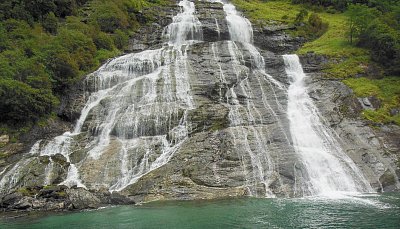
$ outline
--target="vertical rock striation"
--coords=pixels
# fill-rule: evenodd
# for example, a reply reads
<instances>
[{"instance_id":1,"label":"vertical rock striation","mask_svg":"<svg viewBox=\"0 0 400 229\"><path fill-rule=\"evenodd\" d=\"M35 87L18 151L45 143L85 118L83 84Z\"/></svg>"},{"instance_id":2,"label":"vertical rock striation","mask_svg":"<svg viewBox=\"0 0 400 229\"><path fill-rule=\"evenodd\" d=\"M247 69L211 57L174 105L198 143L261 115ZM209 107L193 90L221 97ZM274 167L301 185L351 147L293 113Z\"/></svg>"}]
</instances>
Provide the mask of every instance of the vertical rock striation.
<instances>
[{"instance_id":1,"label":"vertical rock striation","mask_svg":"<svg viewBox=\"0 0 400 229\"><path fill-rule=\"evenodd\" d=\"M73 200L92 196L90 192L96 193L95 201L87 201L91 207L94 203L127 202L131 203L164 199L205 199L232 196L293 197L313 194L310 190L305 188L310 179L310 172L295 148L288 113L288 89L291 81L285 71L284 59L275 53L290 52L301 43L282 35L280 30L266 32L256 27L254 34L250 22L241 16L232 5L218 0L210 1L195 1L183 0L178 2L176 7L167 8L159 16L159 22L143 29L131 39L130 49L132 53L110 60L85 80L88 96L73 129L55 138L39 140L20 161L3 167L0 173L0 193L6 197L23 187L47 186L60 185ZM344 140L337 139L338 147L343 147L373 186L386 184L394 189L398 186L397 178L391 183L390 176L394 176L393 160L381 160L382 148L369 148L364 154L360 148L365 146L360 135L358 140L343 136L355 125L347 119L343 127L333 128ZM322 102L315 102L324 118L322 124L333 123L325 119L333 105L325 93L335 87L334 82L326 86L317 83L311 84L310 97L320 96ZM79 190L90 190L84 195L78 195L73 190L75 186ZM280 46L274 43L278 37L282 37ZM269 50L260 50L254 46L253 42L258 45Z\"/></svg>"}]
</instances>

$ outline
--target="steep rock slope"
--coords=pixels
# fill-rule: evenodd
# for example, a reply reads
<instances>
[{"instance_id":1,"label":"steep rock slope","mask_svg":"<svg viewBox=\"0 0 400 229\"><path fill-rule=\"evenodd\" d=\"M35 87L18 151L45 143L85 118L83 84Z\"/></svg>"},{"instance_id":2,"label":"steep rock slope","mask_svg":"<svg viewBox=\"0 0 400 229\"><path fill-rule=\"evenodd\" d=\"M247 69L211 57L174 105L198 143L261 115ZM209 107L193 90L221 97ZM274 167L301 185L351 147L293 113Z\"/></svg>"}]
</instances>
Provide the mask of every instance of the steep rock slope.
<instances>
[{"instance_id":1,"label":"steep rock slope","mask_svg":"<svg viewBox=\"0 0 400 229\"><path fill-rule=\"evenodd\" d=\"M251 45L250 33L235 37L226 19L227 14L234 12L217 2L197 1L181 1L176 7L168 8L160 15L159 23L151 25L133 37L130 48L133 53L111 60L86 79L86 89L91 93L81 105L82 110L74 129L55 138L39 140L19 162L2 167L0 186L3 197L2 206L12 208L20 199L21 187L38 187L62 184L61 189L52 190L53 196L57 197L66 190L69 198L61 208L67 208L78 199L92 199L82 208L99 204L140 202L162 199L200 199L233 196L284 197L301 196L310 194L306 188L308 177L304 164L293 146L289 120L287 116L287 90L290 83L282 57L274 53L291 53L301 42L278 32L265 32L260 28L255 29L254 43L259 46L260 50ZM319 80L320 74L309 72L309 92L323 116L322 122L327 125L339 144L355 162L374 189L394 190L399 187L393 158L385 155L387 147L381 143L388 138L377 137L371 129L360 121L350 117L342 117L339 110L345 100L351 109L358 103L350 99L351 92L340 82ZM302 59L306 69L315 69L316 64L313 57L307 56ZM72 187L77 187L83 194L77 199ZM250 37L247 43L242 41L246 36ZM31 188L27 195L37 192Z\"/></svg>"}]
</instances>

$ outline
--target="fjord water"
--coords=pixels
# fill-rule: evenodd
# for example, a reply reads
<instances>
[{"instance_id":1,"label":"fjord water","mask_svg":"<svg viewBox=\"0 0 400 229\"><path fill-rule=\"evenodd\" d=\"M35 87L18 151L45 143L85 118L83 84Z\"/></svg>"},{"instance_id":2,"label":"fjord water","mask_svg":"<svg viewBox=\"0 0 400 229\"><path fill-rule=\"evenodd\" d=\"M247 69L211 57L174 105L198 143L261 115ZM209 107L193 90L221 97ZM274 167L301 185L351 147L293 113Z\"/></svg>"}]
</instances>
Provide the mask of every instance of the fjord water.
<instances>
[{"instance_id":1,"label":"fjord water","mask_svg":"<svg viewBox=\"0 0 400 229\"><path fill-rule=\"evenodd\" d=\"M385 194L343 199L304 198L294 199L258 199L253 198L210 201L183 201L159 202L135 206L112 207L98 210L75 213L64 215L36 216L32 215L21 218L8 218L4 216L0 218L0 228L83 228L196 228L374 228L397 229L400 224L400 195Z\"/></svg>"}]
</instances>

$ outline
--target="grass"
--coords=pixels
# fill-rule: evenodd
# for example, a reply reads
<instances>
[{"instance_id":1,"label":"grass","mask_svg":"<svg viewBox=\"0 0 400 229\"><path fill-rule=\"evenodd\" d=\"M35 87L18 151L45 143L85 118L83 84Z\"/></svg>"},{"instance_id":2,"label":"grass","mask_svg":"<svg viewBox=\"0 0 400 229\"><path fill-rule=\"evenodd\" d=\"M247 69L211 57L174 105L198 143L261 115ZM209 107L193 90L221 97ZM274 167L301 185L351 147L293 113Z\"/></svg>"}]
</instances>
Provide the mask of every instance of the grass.
<instances>
[{"instance_id":1,"label":"grass","mask_svg":"<svg viewBox=\"0 0 400 229\"><path fill-rule=\"evenodd\" d=\"M339 14L332 14L323 12L319 14L322 19L329 24L327 32L317 39L306 43L298 50L298 54L304 54L308 52L313 52L317 54L328 56L334 62L326 65L323 71L326 73L329 78L335 78L342 79L355 76L364 73L367 66L371 63L369 51L365 49L355 46L349 42L346 33L347 18L343 13Z\"/></svg>"},{"instance_id":2,"label":"grass","mask_svg":"<svg viewBox=\"0 0 400 229\"><path fill-rule=\"evenodd\" d=\"M362 48L356 47L349 42L346 35L346 30L347 18L345 14L339 13L334 14L323 12L316 12L323 20L323 21L328 23L329 27L326 33L319 38L306 44L298 50L298 54L303 54L311 51L316 53L333 57L340 57L363 56L368 55L368 51ZM313 12L310 8L303 5L293 5L290 0L278 0L265 2L258 0L232 0L233 3L249 17L254 24L276 23L276 22L288 24L293 24L297 14L303 9L309 10L309 15Z\"/></svg>"},{"instance_id":3,"label":"grass","mask_svg":"<svg viewBox=\"0 0 400 229\"><path fill-rule=\"evenodd\" d=\"M359 55L354 55L349 57L343 56L337 58L331 57L331 63L325 65L322 71L326 74L327 78L339 79L343 79L351 77L357 76L364 73L367 68L370 63L371 65L370 57L369 55L361 54Z\"/></svg>"},{"instance_id":4,"label":"grass","mask_svg":"<svg viewBox=\"0 0 400 229\"><path fill-rule=\"evenodd\" d=\"M376 110L365 110L362 115L365 118L376 123L394 123L400 126L400 114L395 115L391 116L389 112L393 109L399 109L400 105L400 77L388 77L381 79L374 80L365 78L350 78L342 81L351 88L352 88L357 97L365 97L374 96L378 98L382 103L381 107Z\"/></svg>"},{"instance_id":5,"label":"grass","mask_svg":"<svg viewBox=\"0 0 400 229\"><path fill-rule=\"evenodd\" d=\"M363 97L376 96L382 103L382 107L376 110L367 110L363 112L363 117L376 123L395 123L400 126L400 115L390 116L390 110L400 108L400 77L388 77L378 80L363 78L353 78L366 73L368 66L372 64L369 51L365 49L358 47L348 41L347 32L347 16L343 13L328 13L317 9L319 15L323 21L329 24L328 29L323 35L316 39L305 43L297 52L297 54L304 54L311 52L326 56L330 59L330 64L325 65L323 72L330 78L342 79L345 84L352 88L357 97ZM290 0L272 0L265 2L258 0L232 0L232 3L240 10L251 20L253 24L260 25L279 23L288 24L293 24L296 16L302 9L306 9L310 14L314 11L308 6L299 4L294 6Z\"/></svg>"},{"instance_id":6,"label":"grass","mask_svg":"<svg viewBox=\"0 0 400 229\"><path fill-rule=\"evenodd\" d=\"M232 0L231 2L240 10L244 12L249 18L253 23L257 24L276 23L274 22L287 23L292 23L294 20L297 14L303 7L299 5L292 5L290 0L272 1L263 2L258 0Z\"/></svg>"},{"instance_id":7,"label":"grass","mask_svg":"<svg viewBox=\"0 0 400 229\"><path fill-rule=\"evenodd\" d=\"M363 72L366 66L370 63L370 59L368 50L361 48L355 46L348 41L346 33L347 16L343 13L338 13L334 14L323 12L315 12L321 17L323 21L329 24L328 29L322 36L315 40L306 43L296 52L299 54L304 54L309 52L313 52L317 54L324 55L336 60L334 64L327 65L324 70L330 78L346 78L350 76L355 76ZM252 22L259 25L275 23L293 24L296 16L303 8L309 11L309 15L313 12L310 8L303 5L293 5L290 0L279 0L264 2L257 0L233 0L232 2L249 17Z\"/></svg>"},{"instance_id":8,"label":"grass","mask_svg":"<svg viewBox=\"0 0 400 229\"><path fill-rule=\"evenodd\" d=\"M323 13L318 13L321 18L330 25L327 32L317 39L313 41L307 43L301 48L298 51L299 54L303 54L312 51L318 54L326 55L332 57L341 57L363 56L368 55L368 51L364 49L355 46L348 41L346 33L347 23L347 17L343 13L337 14L333 14L322 12Z\"/></svg>"}]
</instances>

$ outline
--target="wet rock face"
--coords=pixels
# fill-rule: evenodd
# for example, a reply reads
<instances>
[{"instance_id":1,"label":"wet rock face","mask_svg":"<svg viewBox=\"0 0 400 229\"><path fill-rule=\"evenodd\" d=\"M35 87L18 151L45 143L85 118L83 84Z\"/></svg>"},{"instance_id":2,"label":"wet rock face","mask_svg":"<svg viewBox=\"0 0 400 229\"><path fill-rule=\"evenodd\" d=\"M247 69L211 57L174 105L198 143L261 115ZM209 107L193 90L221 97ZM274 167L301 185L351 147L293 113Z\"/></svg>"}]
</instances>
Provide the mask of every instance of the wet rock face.
<instances>
[{"instance_id":1,"label":"wet rock face","mask_svg":"<svg viewBox=\"0 0 400 229\"><path fill-rule=\"evenodd\" d=\"M364 175L370 183L374 190L379 191L387 191L400 190L399 177L400 171L397 163L400 158L400 128L395 125L385 125L373 129L367 121L360 118L362 111L380 105L376 98L370 98L374 102L367 101L370 106L366 106L365 98L357 98L349 88L339 81L335 80L324 79L324 75L314 70L321 69L327 60L323 57L312 54L303 55L302 61L307 72L310 77L308 84L309 88L309 92L324 119L325 123L335 130L339 138L341 146L361 170Z\"/></svg>"},{"instance_id":2,"label":"wet rock face","mask_svg":"<svg viewBox=\"0 0 400 229\"><path fill-rule=\"evenodd\" d=\"M289 30L294 28L283 25L272 25L268 26L254 26L254 44L258 47L262 48L262 49L271 51L278 54L283 54L292 53L296 51L306 41L302 38L298 37L292 37L288 35L285 31Z\"/></svg>"},{"instance_id":3,"label":"wet rock face","mask_svg":"<svg viewBox=\"0 0 400 229\"><path fill-rule=\"evenodd\" d=\"M261 196L289 196L302 195L294 193L295 179L302 180L304 169L296 156L290 141L288 122L286 115L286 96L285 91L268 81L263 74L255 70L254 55L239 43L228 41L199 43L191 47L188 53L190 69L191 90L196 106L188 115L191 125L191 131L188 138L165 166L144 176L134 184L125 189L123 193L131 195L138 201L145 201L161 199L175 199L216 198L226 196L248 195ZM267 70L283 83L288 81L284 71L284 66L281 57L265 51L266 56ZM237 109L237 117L245 119L242 123L232 124L233 109ZM243 58L238 65L232 56L232 49ZM231 93L236 93L237 98L236 102L232 100ZM254 120L245 120L254 115Z\"/></svg>"},{"instance_id":4,"label":"wet rock face","mask_svg":"<svg viewBox=\"0 0 400 229\"><path fill-rule=\"evenodd\" d=\"M229 31L227 23L225 19L226 16L223 10L222 4L203 1L196 4L198 17L200 22L202 23L203 36L205 42L210 42L224 40L229 40L230 38Z\"/></svg>"},{"instance_id":5,"label":"wet rock face","mask_svg":"<svg viewBox=\"0 0 400 229\"><path fill-rule=\"evenodd\" d=\"M155 23L143 28L131 38L129 50L132 54L115 60L112 64L103 66L106 74L99 76L111 78L102 86L116 92L94 105L82 126L81 133L63 135L60 143L50 137L72 129L67 125L54 125L54 129L37 146L37 151L6 162L0 161L1 193L0 207L7 209L69 210L99 207L104 204L130 204L146 201L169 199L208 199L234 196L291 197L307 195L307 191L301 189L307 178L304 167L292 145L287 114L287 90L289 83L281 53L290 53L301 44L301 40L288 37L283 31L291 28L277 27L254 28L254 42L260 49L238 42L229 41L229 33L224 11L221 4L196 1L196 13L203 35L203 41L177 48L166 47L165 27L170 24L181 9L175 5L153 10L157 11ZM321 65L327 62L327 58L308 53L301 59L305 70L309 75L309 94L318 107L327 124L337 132L342 147L356 163L376 190L394 190L399 187L394 155L399 152L399 128L394 126L387 126L379 131L371 129L364 121L358 119L363 107L346 86L337 81L324 80L320 73ZM67 120L76 120L89 97L89 92L96 92L99 88L95 72L64 101L59 114ZM54 186L65 181L70 177L81 181L78 187ZM135 78L118 83L118 79L112 76L125 71ZM127 113L115 119L115 107ZM96 146L106 144L98 155L90 154L98 151ZM70 164L76 165L78 173L74 175ZM101 137L104 133L109 136L105 144ZM120 106L113 106L121 101L126 102ZM131 64L133 58L141 64ZM42 149L47 154L37 156ZM14 169L16 162L21 169ZM42 139L36 135L33 139Z\"/></svg>"},{"instance_id":6,"label":"wet rock face","mask_svg":"<svg viewBox=\"0 0 400 229\"><path fill-rule=\"evenodd\" d=\"M162 7L153 7L149 9L145 9L149 15L152 15L153 19L151 23L146 18L142 18L145 23L142 24L148 23L150 25L141 27L131 38L126 52L138 52L143 51L149 49L153 49L160 48L165 40L163 38L164 28L172 22L173 16L177 14L180 10L176 4L172 4Z\"/></svg>"}]
</instances>

